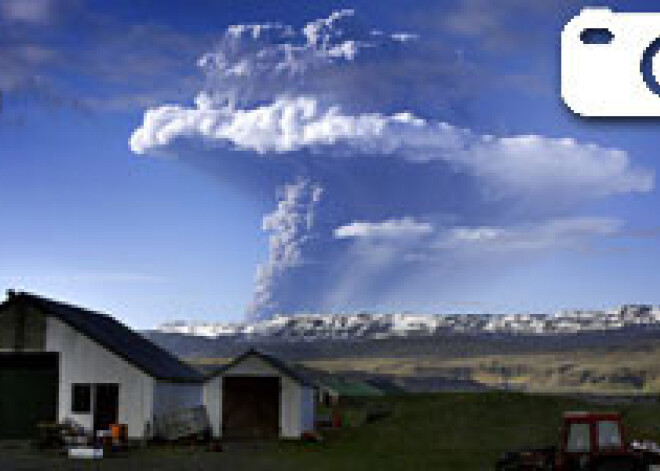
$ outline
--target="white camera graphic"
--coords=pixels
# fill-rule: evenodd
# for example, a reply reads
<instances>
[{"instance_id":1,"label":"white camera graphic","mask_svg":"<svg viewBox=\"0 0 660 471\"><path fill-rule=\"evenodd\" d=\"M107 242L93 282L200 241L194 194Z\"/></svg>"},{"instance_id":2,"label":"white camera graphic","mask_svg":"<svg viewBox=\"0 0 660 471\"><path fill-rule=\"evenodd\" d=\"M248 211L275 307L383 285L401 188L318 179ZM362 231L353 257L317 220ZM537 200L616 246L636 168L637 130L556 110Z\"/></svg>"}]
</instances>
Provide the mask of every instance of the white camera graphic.
<instances>
[{"instance_id":1,"label":"white camera graphic","mask_svg":"<svg viewBox=\"0 0 660 471\"><path fill-rule=\"evenodd\" d=\"M564 102L576 114L587 117L660 117L660 57L656 58L660 50L660 13L617 13L605 8L586 8L563 28L561 40L561 89Z\"/></svg>"}]
</instances>

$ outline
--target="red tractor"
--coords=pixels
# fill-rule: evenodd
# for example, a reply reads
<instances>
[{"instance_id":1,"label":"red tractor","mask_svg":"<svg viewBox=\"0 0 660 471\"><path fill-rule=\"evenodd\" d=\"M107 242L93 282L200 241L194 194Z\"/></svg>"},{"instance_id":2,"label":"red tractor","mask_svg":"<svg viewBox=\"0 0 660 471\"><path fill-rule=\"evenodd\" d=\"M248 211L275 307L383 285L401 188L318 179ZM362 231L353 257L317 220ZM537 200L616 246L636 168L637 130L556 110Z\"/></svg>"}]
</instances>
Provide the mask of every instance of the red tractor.
<instances>
[{"instance_id":1,"label":"red tractor","mask_svg":"<svg viewBox=\"0 0 660 471\"><path fill-rule=\"evenodd\" d=\"M620 413L611 413L571 412L564 414L559 447L522 450L506 453L498 462L496 468L499 471L638 471L660 470L660 454L652 451L633 448L626 441L625 432Z\"/></svg>"}]
</instances>

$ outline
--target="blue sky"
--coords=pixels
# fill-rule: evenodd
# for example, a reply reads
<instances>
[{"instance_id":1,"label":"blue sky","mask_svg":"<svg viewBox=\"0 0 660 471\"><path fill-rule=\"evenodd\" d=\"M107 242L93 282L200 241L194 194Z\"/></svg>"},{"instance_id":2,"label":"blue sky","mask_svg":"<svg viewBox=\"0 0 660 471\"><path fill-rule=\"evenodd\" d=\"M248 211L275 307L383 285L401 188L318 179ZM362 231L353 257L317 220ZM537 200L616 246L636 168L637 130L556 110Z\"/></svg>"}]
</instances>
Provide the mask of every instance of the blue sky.
<instances>
[{"instance_id":1,"label":"blue sky","mask_svg":"<svg viewBox=\"0 0 660 471\"><path fill-rule=\"evenodd\" d=\"M312 310L405 310L431 312L545 311L563 307L600 307L632 302L660 303L658 269L657 124L654 120L585 120L571 114L559 100L559 30L586 3L567 0L540 5L530 0L475 0L384 2L199 1L194 3L167 1L0 0L0 216L0 289L24 289L112 312L133 326L145 328L170 319L241 320L247 310L253 318ZM648 2L602 2L614 8L648 11Z\"/></svg>"}]
</instances>

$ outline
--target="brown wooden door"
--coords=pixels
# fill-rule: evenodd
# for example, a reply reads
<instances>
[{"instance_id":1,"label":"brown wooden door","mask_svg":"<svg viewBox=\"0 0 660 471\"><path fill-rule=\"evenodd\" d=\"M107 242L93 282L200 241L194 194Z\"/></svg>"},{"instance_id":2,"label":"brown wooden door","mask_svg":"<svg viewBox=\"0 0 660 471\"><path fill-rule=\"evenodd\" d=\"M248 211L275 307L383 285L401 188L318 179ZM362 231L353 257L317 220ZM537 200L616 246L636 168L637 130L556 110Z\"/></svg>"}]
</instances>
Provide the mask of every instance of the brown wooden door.
<instances>
[{"instance_id":1,"label":"brown wooden door","mask_svg":"<svg viewBox=\"0 0 660 471\"><path fill-rule=\"evenodd\" d=\"M232 376L223 378L223 437L230 438L245 438L249 439L272 438L278 437L280 433L280 377L268 377Z\"/></svg>"}]
</instances>

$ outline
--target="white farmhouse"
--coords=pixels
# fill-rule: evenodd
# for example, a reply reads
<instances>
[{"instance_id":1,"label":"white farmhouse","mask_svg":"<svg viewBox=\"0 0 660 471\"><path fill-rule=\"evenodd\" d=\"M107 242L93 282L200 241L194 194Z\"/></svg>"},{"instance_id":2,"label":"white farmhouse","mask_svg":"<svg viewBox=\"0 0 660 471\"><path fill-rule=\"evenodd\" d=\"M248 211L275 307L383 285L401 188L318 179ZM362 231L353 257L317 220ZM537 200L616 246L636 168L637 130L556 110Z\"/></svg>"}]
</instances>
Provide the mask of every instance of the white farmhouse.
<instances>
[{"instance_id":1,"label":"white farmhouse","mask_svg":"<svg viewBox=\"0 0 660 471\"><path fill-rule=\"evenodd\" d=\"M26 293L10 293L7 300L0 305L0 422L0 438L25 438L33 435L39 422L63 421L70 418L91 431L106 429L112 423L127 424L129 438L141 438L149 435L154 416L178 408L203 405L203 376L194 369L109 316Z\"/></svg>"}]
</instances>

